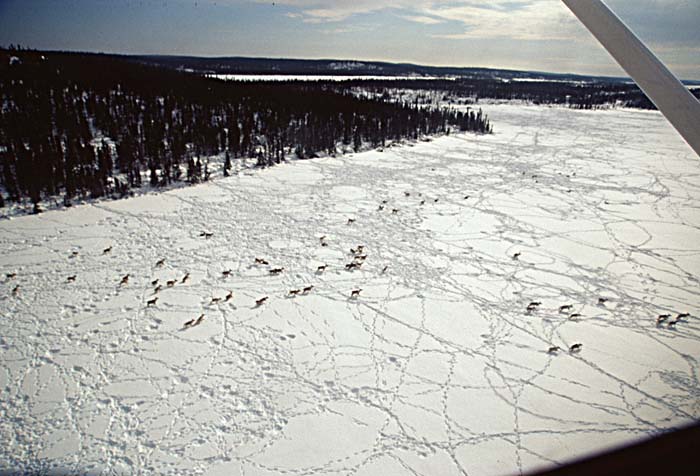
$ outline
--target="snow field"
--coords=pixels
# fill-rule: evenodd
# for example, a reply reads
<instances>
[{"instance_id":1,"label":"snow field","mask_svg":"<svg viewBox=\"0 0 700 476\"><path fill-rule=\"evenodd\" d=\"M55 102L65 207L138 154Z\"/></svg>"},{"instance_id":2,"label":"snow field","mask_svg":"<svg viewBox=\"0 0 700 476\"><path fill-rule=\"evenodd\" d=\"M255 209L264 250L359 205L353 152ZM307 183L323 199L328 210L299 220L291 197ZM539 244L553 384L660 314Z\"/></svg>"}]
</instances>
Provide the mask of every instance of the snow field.
<instances>
[{"instance_id":1,"label":"snow field","mask_svg":"<svg viewBox=\"0 0 700 476\"><path fill-rule=\"evenodd\" d=\"M180 474L497 475L528 471L668 429L700 417L700 325L700 163L658 113L626 110L582 111L529 106L493 105L484 108L496 127L491 136L458 135L344 157L300 161L164 193L17 218L0 223L2 279L0 361L0 469L61 470L84 474ZM183 325L205 314L199 325Z\"/></svg>"}]
</instances>

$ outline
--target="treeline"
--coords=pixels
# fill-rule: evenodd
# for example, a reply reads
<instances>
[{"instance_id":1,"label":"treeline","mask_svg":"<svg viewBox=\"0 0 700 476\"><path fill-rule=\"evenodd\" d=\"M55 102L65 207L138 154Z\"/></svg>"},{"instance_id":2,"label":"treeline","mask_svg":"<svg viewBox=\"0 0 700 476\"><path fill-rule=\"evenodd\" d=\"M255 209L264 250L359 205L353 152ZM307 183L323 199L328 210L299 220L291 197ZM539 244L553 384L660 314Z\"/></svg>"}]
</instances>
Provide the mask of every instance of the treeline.
<instances>
[{"instance_id":1,"label":"treeline","mask_svg":"<svg viewBox=\"0 0 700 476\"><path fill-rule=\"evenodd\" d=\"M370 83L362 81L349 82L349 86L360 87L380 92L386 90L406 89L410 90L432 92L438 91L443 93L445 101L458 103L466 98L471 102L476 102L480 99L511 100L520 100L538 104L562 105L578 109L593 109L612 105L648 109L656 109L654 105L635 84L616 81L575 82L563 81L528 81L506 80L495 78L458 78L454 80L428 80L374 81ZM700 89L695 89L691 92L700 99Z\"/></svg>"},{"instance_id":2,"label":"treeline","mask_svg":"<svg viewBox=\"0 0 700 476\"><path fill-rule=\"evenodd\" d=\"M292 154L304 159L320 153L335 154L339 146L357 151L364 147L380 147L391 141L449 132L453 129L486 133L492 131L488 118L479 111L464 112L447 109L427 108L389 98L360 98L333 85L310 83L229 83L185 73L138 64L110 55L55 53L0 50L0 182L7 196L0 195L0 203L30 198L38 212L42 197L62 195L66 206L76 197L123 196L146 180L154 187L181 181L195 183L209 178L209 157L223 156L225 176L236 158L255 158L259 167L279 163Z\"/></svg>"}]
</instances>

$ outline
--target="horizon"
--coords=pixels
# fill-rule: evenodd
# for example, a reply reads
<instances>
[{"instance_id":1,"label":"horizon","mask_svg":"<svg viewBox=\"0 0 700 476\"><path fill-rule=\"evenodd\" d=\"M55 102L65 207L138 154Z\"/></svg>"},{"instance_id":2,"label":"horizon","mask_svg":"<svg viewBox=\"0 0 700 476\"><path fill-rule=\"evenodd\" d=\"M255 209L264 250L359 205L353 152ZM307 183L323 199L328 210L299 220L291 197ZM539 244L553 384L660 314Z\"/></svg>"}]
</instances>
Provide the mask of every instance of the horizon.
<instances>
[{"instance_id":1,"label":"horizon","mask_svg":"<svg viewBox=\"0 0 700 476\"><path fill-rule=\"evenodd\" d=\"M409 0L391 2L359 0L350 5L340 1L288 0L269 2L250 0L97 1L79 0L5 0L0 3L0 44L18 44L31 49L103 53L108 54L330 60L381 62L437 67L482 68L624 78L629 77L613 60L559 0L498 0L485 6L471 0L421 2ZM608 4L679 78L700 81L700 31L695 27L700 21L700 5L680 0L608 0Z\"/></svg>"},{"instance_id":2,"label":"horizon","mask_svg":"<svg viewBox=\"0 0 700 476\"><path fill-rule=\"evenodd\" d=\"M621 69L620 75L590 74L562 71L527 70L502 67L435 65L406 62L395 62L382 60L351 58L333 58L327 57L321 58L248 56L242 55L221 56L166 54L155 53L151 54L126 53L103 51L75 50L38 49L23 45L16 45L0 45L0 49L11 51L11 47L19 48L23 51L49 52L75 54L88 54L133 57L174 57L205 59L241 59L287 61L335 61L369 63L380 63L389 65L412 66L423 68L483 69L487 70L549 75L576 76L584 77L635 81ZM680 81L692 83L700 83L700 79L679 77ZM272 73L254 73L256 74L275 75ZM350 73L343 73L344 76ZM238 74L248 74L244 72Z\"/></svg>"}]
</instances>

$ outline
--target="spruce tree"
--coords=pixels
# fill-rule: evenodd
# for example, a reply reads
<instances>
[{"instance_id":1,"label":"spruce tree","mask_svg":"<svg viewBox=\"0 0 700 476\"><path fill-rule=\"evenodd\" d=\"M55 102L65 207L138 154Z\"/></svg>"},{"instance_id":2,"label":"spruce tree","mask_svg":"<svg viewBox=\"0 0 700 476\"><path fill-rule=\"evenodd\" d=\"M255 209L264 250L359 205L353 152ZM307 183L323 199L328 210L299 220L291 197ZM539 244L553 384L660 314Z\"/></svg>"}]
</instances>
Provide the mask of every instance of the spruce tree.
<instances>
[{"instance_id":1,"label":"spruce tree","mask_svg":"<svg viewBox=\"0 0 700 476\"><path fill-rule=\"evenodd\" d=\"M223 170L223 175L226 177L230 176L229 171L231 167L231 163L229 151L227 150L225 154L225 160Z\"/></svg>"}]
</instances>

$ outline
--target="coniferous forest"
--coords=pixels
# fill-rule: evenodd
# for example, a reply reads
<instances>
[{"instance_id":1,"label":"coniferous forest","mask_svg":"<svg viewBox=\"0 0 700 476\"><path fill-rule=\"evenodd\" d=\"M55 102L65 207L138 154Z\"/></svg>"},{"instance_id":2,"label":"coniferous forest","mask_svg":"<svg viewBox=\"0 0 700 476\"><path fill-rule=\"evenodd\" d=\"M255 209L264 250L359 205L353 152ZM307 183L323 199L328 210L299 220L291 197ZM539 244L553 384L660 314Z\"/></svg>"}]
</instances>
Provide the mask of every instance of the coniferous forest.
<instances>
[{"instance_id":1,"label":"coniferous forest","mask_svg":"<svg viewBox=\"0 0 700 476\"><path fill-rule=\"evenodd\" d=\"M465 101L474 103L481 99L505 101L522 101L537 105L541 104L562 106L577 109L594 109L618 106L653 110L657 108L640 89L636 84L616 81L604 82L576 82L543 80L531 81L520 81L491 78L458 78L453 80L443 79L435 80L415 79L399 81L374 81L370 83L359 81L350 81L345 84L354 87L361 87L367 90L383 92L388 89L395 89L399 86L405 90L428 93L439 93L447 101L455 105ZM690 91L700 99L700 88Z\"/></svg>"},{"instance_id":2,"label":"coniferous forest","mask_svg":"<svg viewBox=\"0 0 700 476\"><path fill-rule=\"evenodd\" d=\"M462 112L449 109L429 108L384 97L363 98L337 86L310 82L234 83L128 61L120 57L107 55L4 50L0 70L0 183L6 191L0 203L30 199L37 213L43 197L61 197L67 207L76 198L120 197L148 181L153 187L179 182L195 183L209 179L209 157L224 155L224 175L228 175L233 160L243 157L256 159L258 167L277 164L289 157L308 158L320 154L335 154L339 146L356 151L364 147L381 147L389 141L417 138L424 135L447 133L450 129L488 133L491 129L488 118L479 111Z\"/></svg>"}]
</instances>

